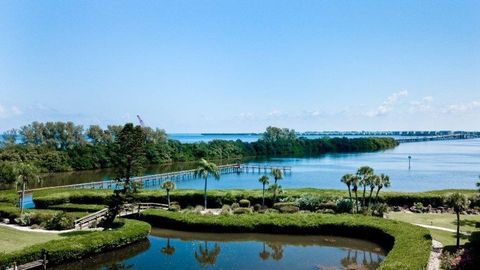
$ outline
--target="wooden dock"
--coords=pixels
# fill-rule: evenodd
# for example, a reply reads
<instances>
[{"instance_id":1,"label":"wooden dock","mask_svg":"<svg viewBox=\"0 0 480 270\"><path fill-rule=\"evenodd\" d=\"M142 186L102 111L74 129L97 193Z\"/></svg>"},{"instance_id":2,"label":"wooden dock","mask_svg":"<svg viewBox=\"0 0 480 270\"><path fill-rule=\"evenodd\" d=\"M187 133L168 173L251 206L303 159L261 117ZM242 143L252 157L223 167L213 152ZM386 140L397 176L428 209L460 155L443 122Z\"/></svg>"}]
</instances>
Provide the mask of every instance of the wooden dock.
<instances>
[{"instance_id":1,"label":"wooden dock","mask_svg":"<svg viewBox=\"0 0 480 270\"><path fill-rule=\"evenodd\" d=\"M144 187L160 186L164 181L169 180L178 182L185 180L195 179L195 169L185 170L181 171L157 174L130 178L134 182L138 182L142 183ZM258 165L228 164L230 165L222 165L218 166L221 174L239 173L250 173L267 174L271 173L274 168L277 168L282 170L284 174L291 174L292 170L291 166L282 166ZM31 189L24 191L28 193L41 190L63 188L74 189L114 189L121 188L121 183L115 180L103 180L105 181L100 181L85 183L60 186L47 187L43 188Z\"/></svg>"},{"instance_id":2,"label":"wooden dock","mask_svg":"<svg viewBox=\"0 0 480 270\"><path fill-rule=\"evenodd\" d=\"M48 252L44 251L42 253L42 259L37 260L26 263L21 265L17 265L16 261L11 267L7 267L6 270L22 270L37 269L41 267L44 269L47 269L48 260L47 259L47 253Z\"/></svg>"}]
</instances>

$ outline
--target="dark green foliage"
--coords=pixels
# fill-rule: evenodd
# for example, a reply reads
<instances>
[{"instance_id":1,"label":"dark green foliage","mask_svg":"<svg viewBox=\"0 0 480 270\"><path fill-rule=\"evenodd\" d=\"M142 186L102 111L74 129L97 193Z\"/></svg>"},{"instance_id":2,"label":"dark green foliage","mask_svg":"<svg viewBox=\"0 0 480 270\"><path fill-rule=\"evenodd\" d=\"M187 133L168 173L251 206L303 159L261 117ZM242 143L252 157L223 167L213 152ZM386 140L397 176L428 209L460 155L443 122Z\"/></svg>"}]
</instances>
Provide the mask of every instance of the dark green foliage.
<instances>
[{"instance_id":1,"label":"dark green foliage","mask_svg":"<svg viewBox=\"0 0 480 270\"><path fill-rule=\"evenodd\" d=\"M47 221L45 228L49 230L63 230L72 229L74 226L74 218L68 215L64 212L61 212L54 215L53 218Z\"/></svg>"},{"instance_id":2,"label":"dark green foliage","mask_svg":"<svg viewBox=\"0 0 480 270\"><path fill-rule=\"evenodd\" d=\"M320 234L362 238L375 242L390 251L378 269L387 270L399 269L412 270L425 269L431 250L431 238L427 229L401 222L357 215L333 215L311 214L264 214L205 216L193 214L177 213L155 210L147 210L141 214L140 218L147 221L153 225L193 231L200 231L220 233L246 232L294 234Z\"/></svg>"},{"instance_id":3,"label":"dark green foliage","mask_svg":"<svg viewBox=\"0 0 480 270\"><path fill-rule=\"evenodd\" d=\"M299 211L300 209L298 205L298 203L292 202L282 202L278 203L275 203L272 207L282 213L295 213Z\"/></svg>"},{"instance_id":4,"label":"dark green foliage","mask_svg":"<svg viewBox=\"0 0 480 270\"><path fill-rule=\"evenodd\" d=\"M480 231L476 231L472 233L470 237L470 243L474 246L478 248L480 248Z\"/></svg>"},{"instance_id":5,"label":"dark green foliage","mask_svg":"<svg viewBox=\"0 0 480 270\"><path fill-rule=\"evenodd\" d=\"M41 258L43 249L48 252L49 265L57 265L61 263L74 261L83 258L110 250L125 246L146 238L150 231L150 225L144 222L133 220L125 220L124 224L111 230L103 231L99 231L83 234L84 233L69 234L67 239L54 240L49 242L28 247L22 250L6 254L0 254L0 269L4 269L16 262L20 264L36 260Z\"/></svg>"},{"instance_id":6,"label":"dark green foliage","mask_svg":"<svg viewBox=\"0 0 480 270\"><path fill-rule=\"evenodd\" d=\"M107 207L106 205L88 204L82 204L64 203L66 204L53 205L48 207L48 209L64 211L69 212L87 212L91 213L99 211Z\"/></svg>"},{"instance_id":7,"label":"dark green foliage","mask_svg":"<svg viewBox=\"0 0 480 270\"><path fill-rule=\"evenodd\" d=\"M338 201L337 200L336 209L337 213L351 213L353 210L353 204L351 200L349 199L343 199Z\"/></svg>"},{"instance_id":8,"label":"dark green foliage","mask_svg":"<svg viewBox=\"0 0 480 270\"><path fill-rule=\"evenodd\" d=\"M262 138L256 142L251 143L239 141L214 140L208 143L202 142L190 144L167 139L165 131L158 129L142 128L145 140L145 158L147 164L157 164L186 161L194 161L203 158L211 160L232 160L244 157L283 156L289 155L304 156L313 156L335 152L365 152L382 150L395 147L397 143L393 138L325 138L315 139L297 138L293 130L269 127ZM77 126L70 122L42 123L35 122L27 126L21 128L20 134L24 142L18 146L10 143L0 148L0 161L28 161L39 167L42 172L54 172L74 170L83 170L113 167L117 162L115 153L117 147L115 143L121 135L122 126L109 126L105 131L97 126L91 126L84 132L82 126Z\"/></svg>"},{"instance_id":9,"label":"dark green foliage","mask_svg":"<svg viewBox=\"0 0 480 270\"><path fill-rule=\"evenodd\" d=\"M248 214L252 213L252 209L250 208L238 207L233 210L233 214L239 215L240 214Z\"/></svg>"}]
</instances>

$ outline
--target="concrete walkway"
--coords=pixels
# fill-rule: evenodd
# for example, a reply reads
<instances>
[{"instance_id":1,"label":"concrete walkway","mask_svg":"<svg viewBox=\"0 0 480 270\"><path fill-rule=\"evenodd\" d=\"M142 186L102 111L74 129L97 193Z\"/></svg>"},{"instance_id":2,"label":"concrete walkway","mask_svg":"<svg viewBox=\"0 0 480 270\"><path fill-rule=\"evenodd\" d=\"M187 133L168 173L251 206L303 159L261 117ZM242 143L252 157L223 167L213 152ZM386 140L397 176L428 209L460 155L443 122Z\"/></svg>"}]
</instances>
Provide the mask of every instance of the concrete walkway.
<instances>
[{"instance_id":1,"label":"concrete walkway","mask_svg":"<svg viewBox=\"0 0 480 270\"><path fill-rule=\"evenodd\" d=\"M33 229L27 226L21 226L12 224L8 224L0 223L0 226L9 228L21 231L29 232L58 234L71 232L78 231L80 231L78 229L62 230L53 230L37 229ZM89 228L82 230L83 231L92 231L103 230L103 228Z\"/></svg>"},{"instance_id":2,"label":"concrete walkway","mask_svg":"<svg viewBox=\"0 0 480 270\"><path fill-rule=\"evenodd\" d=\"M451 229L447 228L434 226L421 224L414 223L414 225L415 225L429 229L433 229L438 230L449 232L456 233L456 231L455 229ZM467 236L471 235L470 234L470 233L460 231L460 234Z\"/></svg>"},{"instance_id":3,"label":"concrete walkway","mask_svg":"<svg viewBox=\"0 0 480 270\"><path fill-rule=\"evenodd\" d=\"M440 257L442 252L443 246L441 243L435 240L432 240L432 249L427 268L427 270L440 270L440 266L441 262Z\"/></svg>"}]
</instances>

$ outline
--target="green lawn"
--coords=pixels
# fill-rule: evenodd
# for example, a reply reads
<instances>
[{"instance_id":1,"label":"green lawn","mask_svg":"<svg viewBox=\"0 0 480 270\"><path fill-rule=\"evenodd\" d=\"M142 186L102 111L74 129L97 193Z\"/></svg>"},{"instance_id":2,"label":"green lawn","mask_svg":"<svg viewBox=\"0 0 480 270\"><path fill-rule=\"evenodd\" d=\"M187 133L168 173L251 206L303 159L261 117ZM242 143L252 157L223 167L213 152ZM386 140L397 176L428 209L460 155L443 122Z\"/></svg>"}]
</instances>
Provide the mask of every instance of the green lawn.
<instances>
[{"instance_id":1,"label":"green lawn","mask_svg":"<svg viewBox=\"0 0 480 270\"><path fill-rule=\"evenodd\" d=\"M0 227L0 253L4 252L7 253L14 251L23 249L25 247L30 246L35 244L44 243L54 239L58 239L63 238L56 234L49 233L27 232L17 230L1 226Z\"/></svg>"},{"instance_id":2,"label":"green lawn","mask_svg":"<svg viewBox=\"0 0 480 270\"><path fill-rule=\"evenodd\" d=\"M420 214L416 213L390 212L387 218L402 221L410 223L421 224L440 227L451 229L456 229L456 218L455 214L449 214L445 213L439 214L424 213ZM454 245L456 242L456 238L455 233L432 229L430 229L433 238L438 241L445 245ZM472 233L471 232L476 230L480 230L479 228L475 228L475 222L480 222L480 215L461 215L461 224L460 231ZM462 243L465 243L468 239L464 236L461 240Z\"/></svg>"}]
</instances>

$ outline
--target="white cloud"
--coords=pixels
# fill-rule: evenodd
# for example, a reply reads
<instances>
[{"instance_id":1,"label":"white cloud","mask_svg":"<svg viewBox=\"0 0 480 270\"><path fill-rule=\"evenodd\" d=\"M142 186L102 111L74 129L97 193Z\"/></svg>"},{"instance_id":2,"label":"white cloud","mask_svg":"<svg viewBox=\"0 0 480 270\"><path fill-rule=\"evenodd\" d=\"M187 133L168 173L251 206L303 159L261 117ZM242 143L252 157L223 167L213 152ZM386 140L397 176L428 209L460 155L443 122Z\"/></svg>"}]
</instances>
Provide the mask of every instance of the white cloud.
<instances>
[{"instance_id":1,"label":"white cloud","mask_svg":"<svg viewBox=\"0 0 480 270\"><path fill-rule=\"evenodd\" d=\"M446 113L466 113L480 108L480 101L471 101L473 102L463 103L457 103L446 106L448 107L443 111Z\"/></svg>"},{"instance_id":2,"label":"white cloud","mask_svg":"<svg viewBox=\"0 0 480 270\"><path fill-rule=\"evenodd\" d=\"M419 100L411 101L409 110L411 113L418 112L418 111L423 112L431 111L434 108L432 107L433 97L431 96L426 96Z\"/></svg>"},{"instance_id":3,"label":"white cloud","mask_svg":"<svg viewBox=\"0 0 480 270\"><path fill-rule=\"evenodd\" d=\"M279 117L283 115L281 111L277 110L274 110L268 113L269 118L270 117Z\"/></svg>"},{"instance_id":4,"label":"white cloud","mask_svg":"<svg viewBox=\"0 0 480 270\"><path fill-rule=\"evenodd\" d=\"M395 106L401 98L408 96L408 91L404 90L399 92L394 93L390 96L379 106L375 110L365 113L365 115L370 117L383 116L387 114L393 110Z\"/></svg>"},{"instance_id":5,"label":"white cloud","mask_svg":"<svg viewBox=\"0 0 480 270\"><path fill-rule=\"evenodd\" d=\"M0 118L4 119L9 117L18 115L22 114L22 111L16 106L12 106L8 107L1 104L0 105Z\"/></svg>"}]
</instances>

